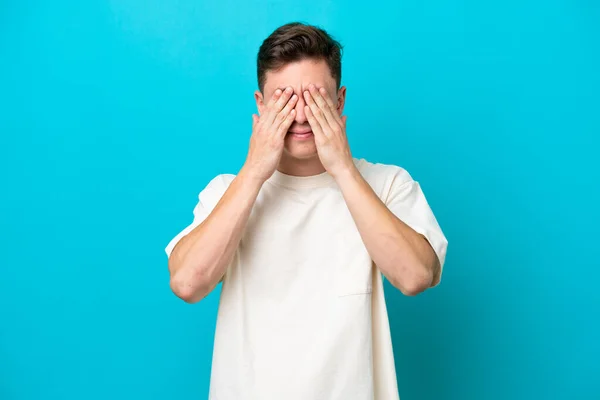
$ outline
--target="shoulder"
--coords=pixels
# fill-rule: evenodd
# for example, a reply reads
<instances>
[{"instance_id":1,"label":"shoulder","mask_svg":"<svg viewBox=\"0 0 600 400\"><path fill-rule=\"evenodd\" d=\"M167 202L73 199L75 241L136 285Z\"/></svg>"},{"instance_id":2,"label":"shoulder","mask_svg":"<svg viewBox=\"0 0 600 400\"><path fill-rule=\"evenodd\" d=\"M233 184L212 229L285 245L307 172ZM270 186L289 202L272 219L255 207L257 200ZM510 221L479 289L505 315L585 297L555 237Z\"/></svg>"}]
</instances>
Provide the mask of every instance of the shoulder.
<instances>
[{"instance_id":1,"label":"shoulder","mask_svg":"<svg viewBox=\"0 0 600 400\"><path fill-rule=\"evenodd\" d=\"M230 174L220 174L215 176L203 187L198 196L199 196L200 200L205 199L220 199L220 198L228 188L233 180L235 179L236 175Z\"/></svg>"},{"instance_id":2,"label":"shoulder","mask_svg":"<svg viewBox=\"0 0 600 400\"><path fill-rule=\"evenodd\" d=\"M216 189L222 188L227 189L227 188L235 178L237 176L233 174L219 174L212 178L206 187L208 188L210 187Z\"/></svg>"},{"instance_id":3,"label":"shoulder","mask_svg":"<svg viewBox=\"0 0 600 400\"><path fill-rule=\"evenodd\" d=\"M363 177L372 185L399 186L413 181L411 174L404 168L398 165L371 162L363 158L364 159L355 159L355 164Z\"/></svg>"}]
</instances>

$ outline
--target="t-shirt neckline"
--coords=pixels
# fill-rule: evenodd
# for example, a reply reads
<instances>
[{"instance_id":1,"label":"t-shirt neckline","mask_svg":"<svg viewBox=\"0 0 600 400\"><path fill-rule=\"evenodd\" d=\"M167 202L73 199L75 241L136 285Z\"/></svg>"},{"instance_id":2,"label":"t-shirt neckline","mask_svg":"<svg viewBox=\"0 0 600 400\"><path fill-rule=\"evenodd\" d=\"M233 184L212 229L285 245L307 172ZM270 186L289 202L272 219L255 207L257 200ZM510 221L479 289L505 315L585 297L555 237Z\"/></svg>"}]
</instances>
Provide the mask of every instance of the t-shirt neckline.
<instances>
[{"instance_id":1,"label":"t-shirt neckline","mask_svg":"<svg viewBox=\"0 0 600 400\"><path fill-rule=\"evenodd\" d=\"M291 188L312 188L328 186L334 182L334 178L327 171L316 175L308 176L294 176L286 174L276 170L268 181L274 184Z\"/></svg>"},{"instance_id":2,"label":"t-shirt neckline","mask_svg":"<svg viewBox=\"0 0 600 400\"><path fill-rule=\"evenodd\" d=\"M291 188L312 188L329 186L335 182L334 178L326 171L317 175L307 176L294 176L283 173L276 169L272 176L268 180L269 183ZM359 160L353 157L354 164L357 165Z\"/></svg>"}]
</instances>

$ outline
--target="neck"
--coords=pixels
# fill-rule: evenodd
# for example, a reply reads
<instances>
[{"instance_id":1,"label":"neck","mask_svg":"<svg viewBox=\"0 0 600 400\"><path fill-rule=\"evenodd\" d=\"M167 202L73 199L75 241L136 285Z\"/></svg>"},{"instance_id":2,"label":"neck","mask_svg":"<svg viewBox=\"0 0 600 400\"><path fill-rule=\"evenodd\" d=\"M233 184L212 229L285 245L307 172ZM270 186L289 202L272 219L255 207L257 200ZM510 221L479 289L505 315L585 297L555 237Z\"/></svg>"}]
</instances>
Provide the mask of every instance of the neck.
<instances>
[{"instance_id":1,"label":"neck","mask_svg":"<svg viewBox=\"0 0 600 400\"><path fill-rule=\"evenodd\" d=\"M305 159L299 159L291 157L284 153L281 158L278 168L278 171L287 175L303 177L318 175L326 171L319 159L318 155Z\"/></svg>"}]
</instances>

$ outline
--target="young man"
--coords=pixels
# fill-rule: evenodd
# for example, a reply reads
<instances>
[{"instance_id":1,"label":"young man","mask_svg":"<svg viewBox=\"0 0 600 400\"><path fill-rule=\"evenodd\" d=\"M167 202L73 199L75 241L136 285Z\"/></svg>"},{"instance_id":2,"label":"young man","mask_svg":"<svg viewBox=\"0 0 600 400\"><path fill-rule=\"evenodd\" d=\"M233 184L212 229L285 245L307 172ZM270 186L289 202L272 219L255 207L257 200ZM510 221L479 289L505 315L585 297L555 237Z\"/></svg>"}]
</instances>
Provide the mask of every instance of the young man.
<instances>
[{"instance_id":1,"label":"young man","mask_svg":"<svg viewBox=\"0 0 600 400\"><path fill-rule=\"evenodd\" d=\"M253 114L253 128L247 160L237 175L218 175L200 192L192 223L171 241L166 249L173 292L188 303L198 302L223 281L215 337L210 392L210 400L235 400L398 399L393 353L381 274L406 295L415 295L439 283L448 244L417 182L402 168L353 158L346 139L344 108L346 88L341 86L341 46L320 28L292 22L277 29L262 43L258 55L258 89L255 93L259 116Z\"/></svg>"}]
</instances>

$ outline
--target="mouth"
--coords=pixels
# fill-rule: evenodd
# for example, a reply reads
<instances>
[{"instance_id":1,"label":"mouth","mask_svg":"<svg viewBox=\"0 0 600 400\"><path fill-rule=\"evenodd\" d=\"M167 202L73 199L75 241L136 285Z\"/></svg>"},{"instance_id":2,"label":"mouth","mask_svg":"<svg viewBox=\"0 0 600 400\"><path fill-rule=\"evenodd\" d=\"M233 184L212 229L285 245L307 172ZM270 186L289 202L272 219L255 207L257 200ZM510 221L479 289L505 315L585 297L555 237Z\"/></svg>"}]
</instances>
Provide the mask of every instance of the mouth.
<instances>
[{"instance_id":1,"label":"mouth","mask_svg":"<svg viewBox=\"0 0 600 400\"><path fill-rule=\"evenodd\" d=\"M305 140L310 138L313 136L313 132L311 131L306 131L298 132L288 131L288 135L292 137L292 139L301 140Z\"/></svg>"}]
</instances>

